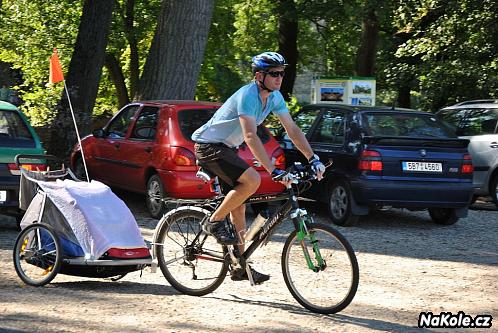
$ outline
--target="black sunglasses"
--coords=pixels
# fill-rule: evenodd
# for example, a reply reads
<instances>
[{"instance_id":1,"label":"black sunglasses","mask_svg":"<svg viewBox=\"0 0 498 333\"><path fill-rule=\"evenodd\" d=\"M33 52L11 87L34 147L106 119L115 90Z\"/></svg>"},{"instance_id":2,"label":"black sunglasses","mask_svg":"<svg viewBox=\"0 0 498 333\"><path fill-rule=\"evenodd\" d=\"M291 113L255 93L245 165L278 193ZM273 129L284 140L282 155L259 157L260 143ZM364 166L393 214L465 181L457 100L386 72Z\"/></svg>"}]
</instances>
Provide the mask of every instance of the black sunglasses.
<instances>
[{"instance_id":1,"label":"black sunglasses","mask_svg":"<svg viewBox=\"0 0 498 333\"><path fill-rule=\"evenodd\" d=\"M285 71L266 71L268 72L264 72L266 73L270 75L270 76L275 78L279 76L284 77L285 75Z\"/></svg>"}]
</instances>

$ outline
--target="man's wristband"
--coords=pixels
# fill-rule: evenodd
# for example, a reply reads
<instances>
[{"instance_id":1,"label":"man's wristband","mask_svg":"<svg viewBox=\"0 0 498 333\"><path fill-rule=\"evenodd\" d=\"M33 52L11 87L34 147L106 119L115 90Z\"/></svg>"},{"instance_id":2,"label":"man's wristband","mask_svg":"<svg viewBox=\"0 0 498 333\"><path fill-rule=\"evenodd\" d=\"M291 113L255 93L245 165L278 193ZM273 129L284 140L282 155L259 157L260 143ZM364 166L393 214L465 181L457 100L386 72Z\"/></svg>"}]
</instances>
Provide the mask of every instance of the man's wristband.
<instances>
[{"instance_id":1,"label":"man's wristband","mask_svg":"<svg viewBox=\"0 0 498 333\"><path fill-rule=\"evenodd\" d=\"M320 160L318 155L314 154L313 155L308 161L309 165L310 164L315 161L319 161Z\"/></svg>"}]
</instances>

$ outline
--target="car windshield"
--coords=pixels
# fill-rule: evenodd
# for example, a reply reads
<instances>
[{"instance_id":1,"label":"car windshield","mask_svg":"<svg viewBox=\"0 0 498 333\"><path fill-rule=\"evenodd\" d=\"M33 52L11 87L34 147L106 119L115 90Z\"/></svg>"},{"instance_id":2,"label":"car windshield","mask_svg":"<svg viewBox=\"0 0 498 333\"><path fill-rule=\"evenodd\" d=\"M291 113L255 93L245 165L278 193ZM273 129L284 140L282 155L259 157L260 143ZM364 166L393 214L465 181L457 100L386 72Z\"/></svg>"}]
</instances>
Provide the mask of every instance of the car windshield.
<instances>
[{"instance_id":1,"label":"car windshield","mask_svg":"<svg viewBox=\"0 0 498 333\"><path fill-rule=\"evenodd\" d=\"M438 116L452 125L459 136L471 136L497 133L498 127L498 109L473 108L469 108L467 109L449 109L438 111Z\"/></svg>"},{"instance_id":2,"label":"car windshield","mask_svg":"<svg viewBox=\"0 0 498 333\"><path fill-rule=\"evenodd\" d=\"M4 147L8 147L12 146L17 147L34 147L35 143L33 138L25 123L17 112L13 111L4 110L0 110L0 146Z\"/></svg>"},{"instance_id":3,"label":"car windshield","mask_svg":"<svg viewBox=\"0 0 498 333\"><path fill-rule=\"evenodd\" d=\"M386 113L372 112L363 114L363 122L369 136L375 136L413 137L420 138L455 138L456 135L449 125L441 121L435 116L427 114L411 113Z\"/></svg>"}]
</instances>

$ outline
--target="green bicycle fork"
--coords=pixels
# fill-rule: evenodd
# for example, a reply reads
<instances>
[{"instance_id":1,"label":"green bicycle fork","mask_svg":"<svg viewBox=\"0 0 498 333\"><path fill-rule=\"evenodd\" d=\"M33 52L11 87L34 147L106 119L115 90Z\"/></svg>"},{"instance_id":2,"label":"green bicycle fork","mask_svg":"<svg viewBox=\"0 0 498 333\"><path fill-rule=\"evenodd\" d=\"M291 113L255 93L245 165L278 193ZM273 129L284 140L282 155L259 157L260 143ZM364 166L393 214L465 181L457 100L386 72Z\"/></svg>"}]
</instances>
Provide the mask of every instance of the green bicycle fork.
<instances>
[{"instance_id":1,"label":"green bicycle fork","mask_svg":"<svg viewBox=\"0 0 498 333\"><path fill-rule=\"evenodd\" d=\"M300 219L299 224L299 229L297 233L297 238L301 245L303 252L305 258L309 269L314 270L312 271L317 272L320 270L325 270L326 264L322 257L319 249L318 242L315 236L314 232L309 232L306 226L306 223L304 219ZM312 245L315 259L318 264L319 265L315 265L312 260L305 241L307 237Z\"/></svg>"}]
</instances>

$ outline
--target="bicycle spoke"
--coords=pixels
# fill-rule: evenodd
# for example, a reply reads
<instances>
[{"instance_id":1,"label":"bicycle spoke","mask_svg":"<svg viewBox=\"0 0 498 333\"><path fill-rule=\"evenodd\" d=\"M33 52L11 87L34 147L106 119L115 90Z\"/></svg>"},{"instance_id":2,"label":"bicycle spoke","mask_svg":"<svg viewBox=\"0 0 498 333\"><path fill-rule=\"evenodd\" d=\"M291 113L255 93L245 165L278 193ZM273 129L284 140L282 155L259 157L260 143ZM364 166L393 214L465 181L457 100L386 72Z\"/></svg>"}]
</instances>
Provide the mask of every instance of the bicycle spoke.
<instances>
[{"instance_id":1,"label":"bicycle spoke","mask_svg":"<svg viewBox=\"0 0 498 333\"><path fill-rule=\"evenodd\" d=\"M178 257L176 257L167 261L164 262L164 263L166 266L181 260L183 261L185 257L183 254L182 256Z\"/></svg>"},{"instance_id":2,"label":"bicycle spoke","mask_svg":"<svg viewBox=\"0 0 498 333\"><path fill-rule=\"evenodd\" d=\"M309 235L299 240L295 231L290 235L284 247L282 258L282 267L285 281L291 293L300 304L314 312L325 313L335 313L342 310L350 303L356 292L359 277L357 261L351 248L343 236L329 226L315 224L309 231Z\"/></svg>"},{"instance_id":3,"label":"bicycle spoke","mask_svg":"<svg viewBox=\"0 0 498 333\"><path fill-rule=\"evenodd\" d=\"M27 284L35 286L40 286L50 282L55 277L59 270L61 265L62 256L60 244L53 230L47 225L35 223L29 226L22 231L19 235L14 246L14 252L13 256L14 266L19 277Z\"/></svg>"},{"instance_id":4,"label":"bicycle spoke","mask_svg":"<svg viewBox=\"0 0 498 333\"><path fill-rule=\"evenodd\" d=\"M162 271L169 283L179 291L192 295L204 295L217 288L224 278L228 269L228 264L225 259L225 251L222 245L218 244L214 238L201 232L200 223L205 215L197 211L182 210L170 216L170 220L162 225L161 229L158 233L156 252L158 256L158 261Z\"/></svg>"}]
</instances>

